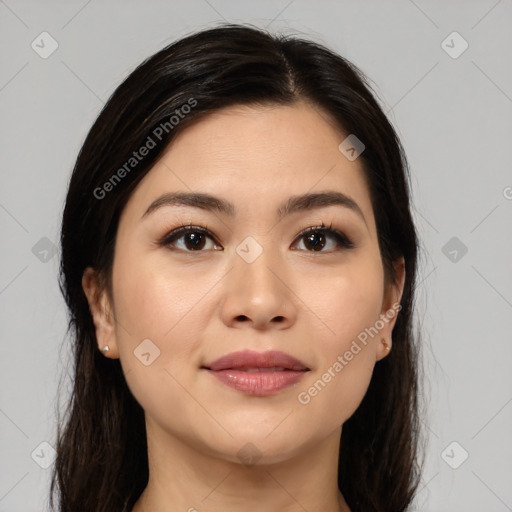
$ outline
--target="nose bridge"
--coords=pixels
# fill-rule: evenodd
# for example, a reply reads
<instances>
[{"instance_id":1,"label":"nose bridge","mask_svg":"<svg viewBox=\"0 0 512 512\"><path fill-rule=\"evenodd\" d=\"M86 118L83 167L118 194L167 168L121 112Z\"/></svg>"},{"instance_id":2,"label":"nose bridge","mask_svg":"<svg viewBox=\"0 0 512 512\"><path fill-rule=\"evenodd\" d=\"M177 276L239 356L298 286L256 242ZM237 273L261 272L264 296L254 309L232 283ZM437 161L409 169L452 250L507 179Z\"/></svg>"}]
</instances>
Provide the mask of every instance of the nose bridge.
<instances>
[{"instance_id":1,"label":"nose bridge","mask_svg":"<svg viewBox=\"0 0 512 512\"><path fill-rule=\"evenodd\" d=\"M252 323L254 327L263 328L272 322L287 325L295 321L296 312L293 302L293 295L286 286L286 271L284 263L281 259L277 248L271 246L272 242L271 236L258 242L254 237L247 237L237 246L233 255L233 268L223 302L223 313L224 321L229 324L242 321Z\"/></svg>"},{"instance_id":2,"label":"nose bridge","mask_svg":"<svg viewBox=\"0 0 512 512\"><path fill-rule=\"evenodd\" d=\"M284 275L279 280L276 275L284 274L285 270L279 258L279 252L276 247L272 246L272 237L267 237L266 239L260 238L260 242L250 236L245 239L237 246L234 257L234 270L241 280L240 284L249 291L256 297L259 295L278 296L284 293L283 288Z\"/></svg>"}]
</instances>

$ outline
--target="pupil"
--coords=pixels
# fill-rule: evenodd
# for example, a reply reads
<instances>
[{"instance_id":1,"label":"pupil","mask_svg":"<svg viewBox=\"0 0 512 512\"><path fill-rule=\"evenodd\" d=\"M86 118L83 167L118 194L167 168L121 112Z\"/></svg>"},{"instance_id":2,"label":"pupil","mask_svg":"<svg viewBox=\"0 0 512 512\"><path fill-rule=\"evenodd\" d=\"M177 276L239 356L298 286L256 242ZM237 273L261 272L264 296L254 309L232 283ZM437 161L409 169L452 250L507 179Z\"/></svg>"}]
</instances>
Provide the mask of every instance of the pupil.
<instances>
[{"instance_id":1,"label":"pupil","mask_svg":"<svg viewBox=\"0 0 512 512\"><path fill-rule=\"evenodd\" d=\"M314 250L317 251L321 249L325 246L325 238L323 234L319 233L315 233L307 236L307 240Z\"/></svg>"},{"instance_id":2,"label":"pupil","mask_svg":"<svg viewBox=\"0 0 512 512\"><path fill-rule=\"evenodd\" d=\"M319 233L315 233L313 234L307 235L307 242L313 250L318 251L322 249L325 245L325 238L323 234ZM187 236L186 243L189 248L196 249L200 249L204 247L205 240L202 234L198 233L189 233Z\"/></svg>"},{"instance_id":3,"label":"pupil","mask_svg":"<svg viewBox=\"0 0 512 512\"><path fill-rule=\"evenodd\" d=\"M197 249L201 249L204 245L204 239L202 234L196 233L188 233L186 240L187 245L188 243L188 248Z\"/></svg>"}]
</instances>

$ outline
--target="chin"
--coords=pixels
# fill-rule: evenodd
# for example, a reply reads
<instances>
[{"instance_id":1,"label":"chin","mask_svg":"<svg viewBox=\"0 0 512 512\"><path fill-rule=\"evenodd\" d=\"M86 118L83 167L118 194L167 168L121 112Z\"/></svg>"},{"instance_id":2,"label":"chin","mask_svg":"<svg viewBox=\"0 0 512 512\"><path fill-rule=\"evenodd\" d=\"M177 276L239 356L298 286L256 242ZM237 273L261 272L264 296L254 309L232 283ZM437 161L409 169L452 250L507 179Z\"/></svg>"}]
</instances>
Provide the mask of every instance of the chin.
<instances>
[{"instance_id":1,"label":"chin","mask_svg":"<svg viewBox=\"0 0 512 512\"><path fill-rule=\"evenodd\" d=\"M224 442L215 446L211 446L211 438L209 448L214 451L216 456L221 459L248 467L270 465L281 463L294 458L302 451L307 449L308 444L313 443L313 439L309 440L304 438L304 431L300 434L295 435L288 430L282 430L280 433L276 432L269 433L271 430L267 426L259 430L254 428L240 432L236 432L232 431L234 437L228 440L224 438Z\"/></svg>"}]
</instances>

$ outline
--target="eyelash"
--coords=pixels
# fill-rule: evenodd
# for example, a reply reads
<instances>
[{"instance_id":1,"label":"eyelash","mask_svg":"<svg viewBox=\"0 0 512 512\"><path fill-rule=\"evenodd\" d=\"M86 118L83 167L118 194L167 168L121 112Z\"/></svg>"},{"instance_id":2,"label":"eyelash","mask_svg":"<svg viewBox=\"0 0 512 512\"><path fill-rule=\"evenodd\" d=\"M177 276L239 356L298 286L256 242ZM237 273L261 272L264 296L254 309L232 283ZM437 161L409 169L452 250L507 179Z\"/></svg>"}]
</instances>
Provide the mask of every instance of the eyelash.
<instances>
[{"instance_id":1,"label":"eyelash","mask_svg":"<svg viewBox=\"0 0 512 512\"><path fill-rule=\"evenodd\" d=\"M343 233L333 228L331 223L327 228L323 222L321 226L314 227L310 227L300 232L297 236L295 241L315 233L321 233L327 236L331 236L336 242L338 246L338 250L349 250L354 248L355 244ZM158 241L158 245L169 247L173 250L183 250L172 247L172 243L188 233L198 233L208 237L216 244L220 245L207 227L188 225L183 225L168 233ZM306 251L312 253L330 253L334 251L324 251ZM184 252L192 253L195 252L206 252L202 250L195 251L191 250L184 250Z\"/></svg>"}]
</instances>

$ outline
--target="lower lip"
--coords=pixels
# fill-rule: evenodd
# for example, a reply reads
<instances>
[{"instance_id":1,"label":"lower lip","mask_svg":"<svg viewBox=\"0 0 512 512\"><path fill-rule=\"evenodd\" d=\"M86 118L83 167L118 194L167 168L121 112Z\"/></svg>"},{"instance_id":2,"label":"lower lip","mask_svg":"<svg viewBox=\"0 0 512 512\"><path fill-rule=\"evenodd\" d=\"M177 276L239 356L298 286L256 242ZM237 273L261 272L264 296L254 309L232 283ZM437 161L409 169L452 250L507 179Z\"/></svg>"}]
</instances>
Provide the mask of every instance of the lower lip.
<instances>
[{"instance_id":1,"label":"lower lip","mask_svg":"<svg viewBox=\"0 0 512 512\"><path fill-rule=\"evenodd\" d=\"M248 372L231 369L214 371L212 370L206 370L223 383L239 391L249 395L265 396L273 394L298 382L304 375L307 371L270 371Z\"/></svg>"}]
</instances>

